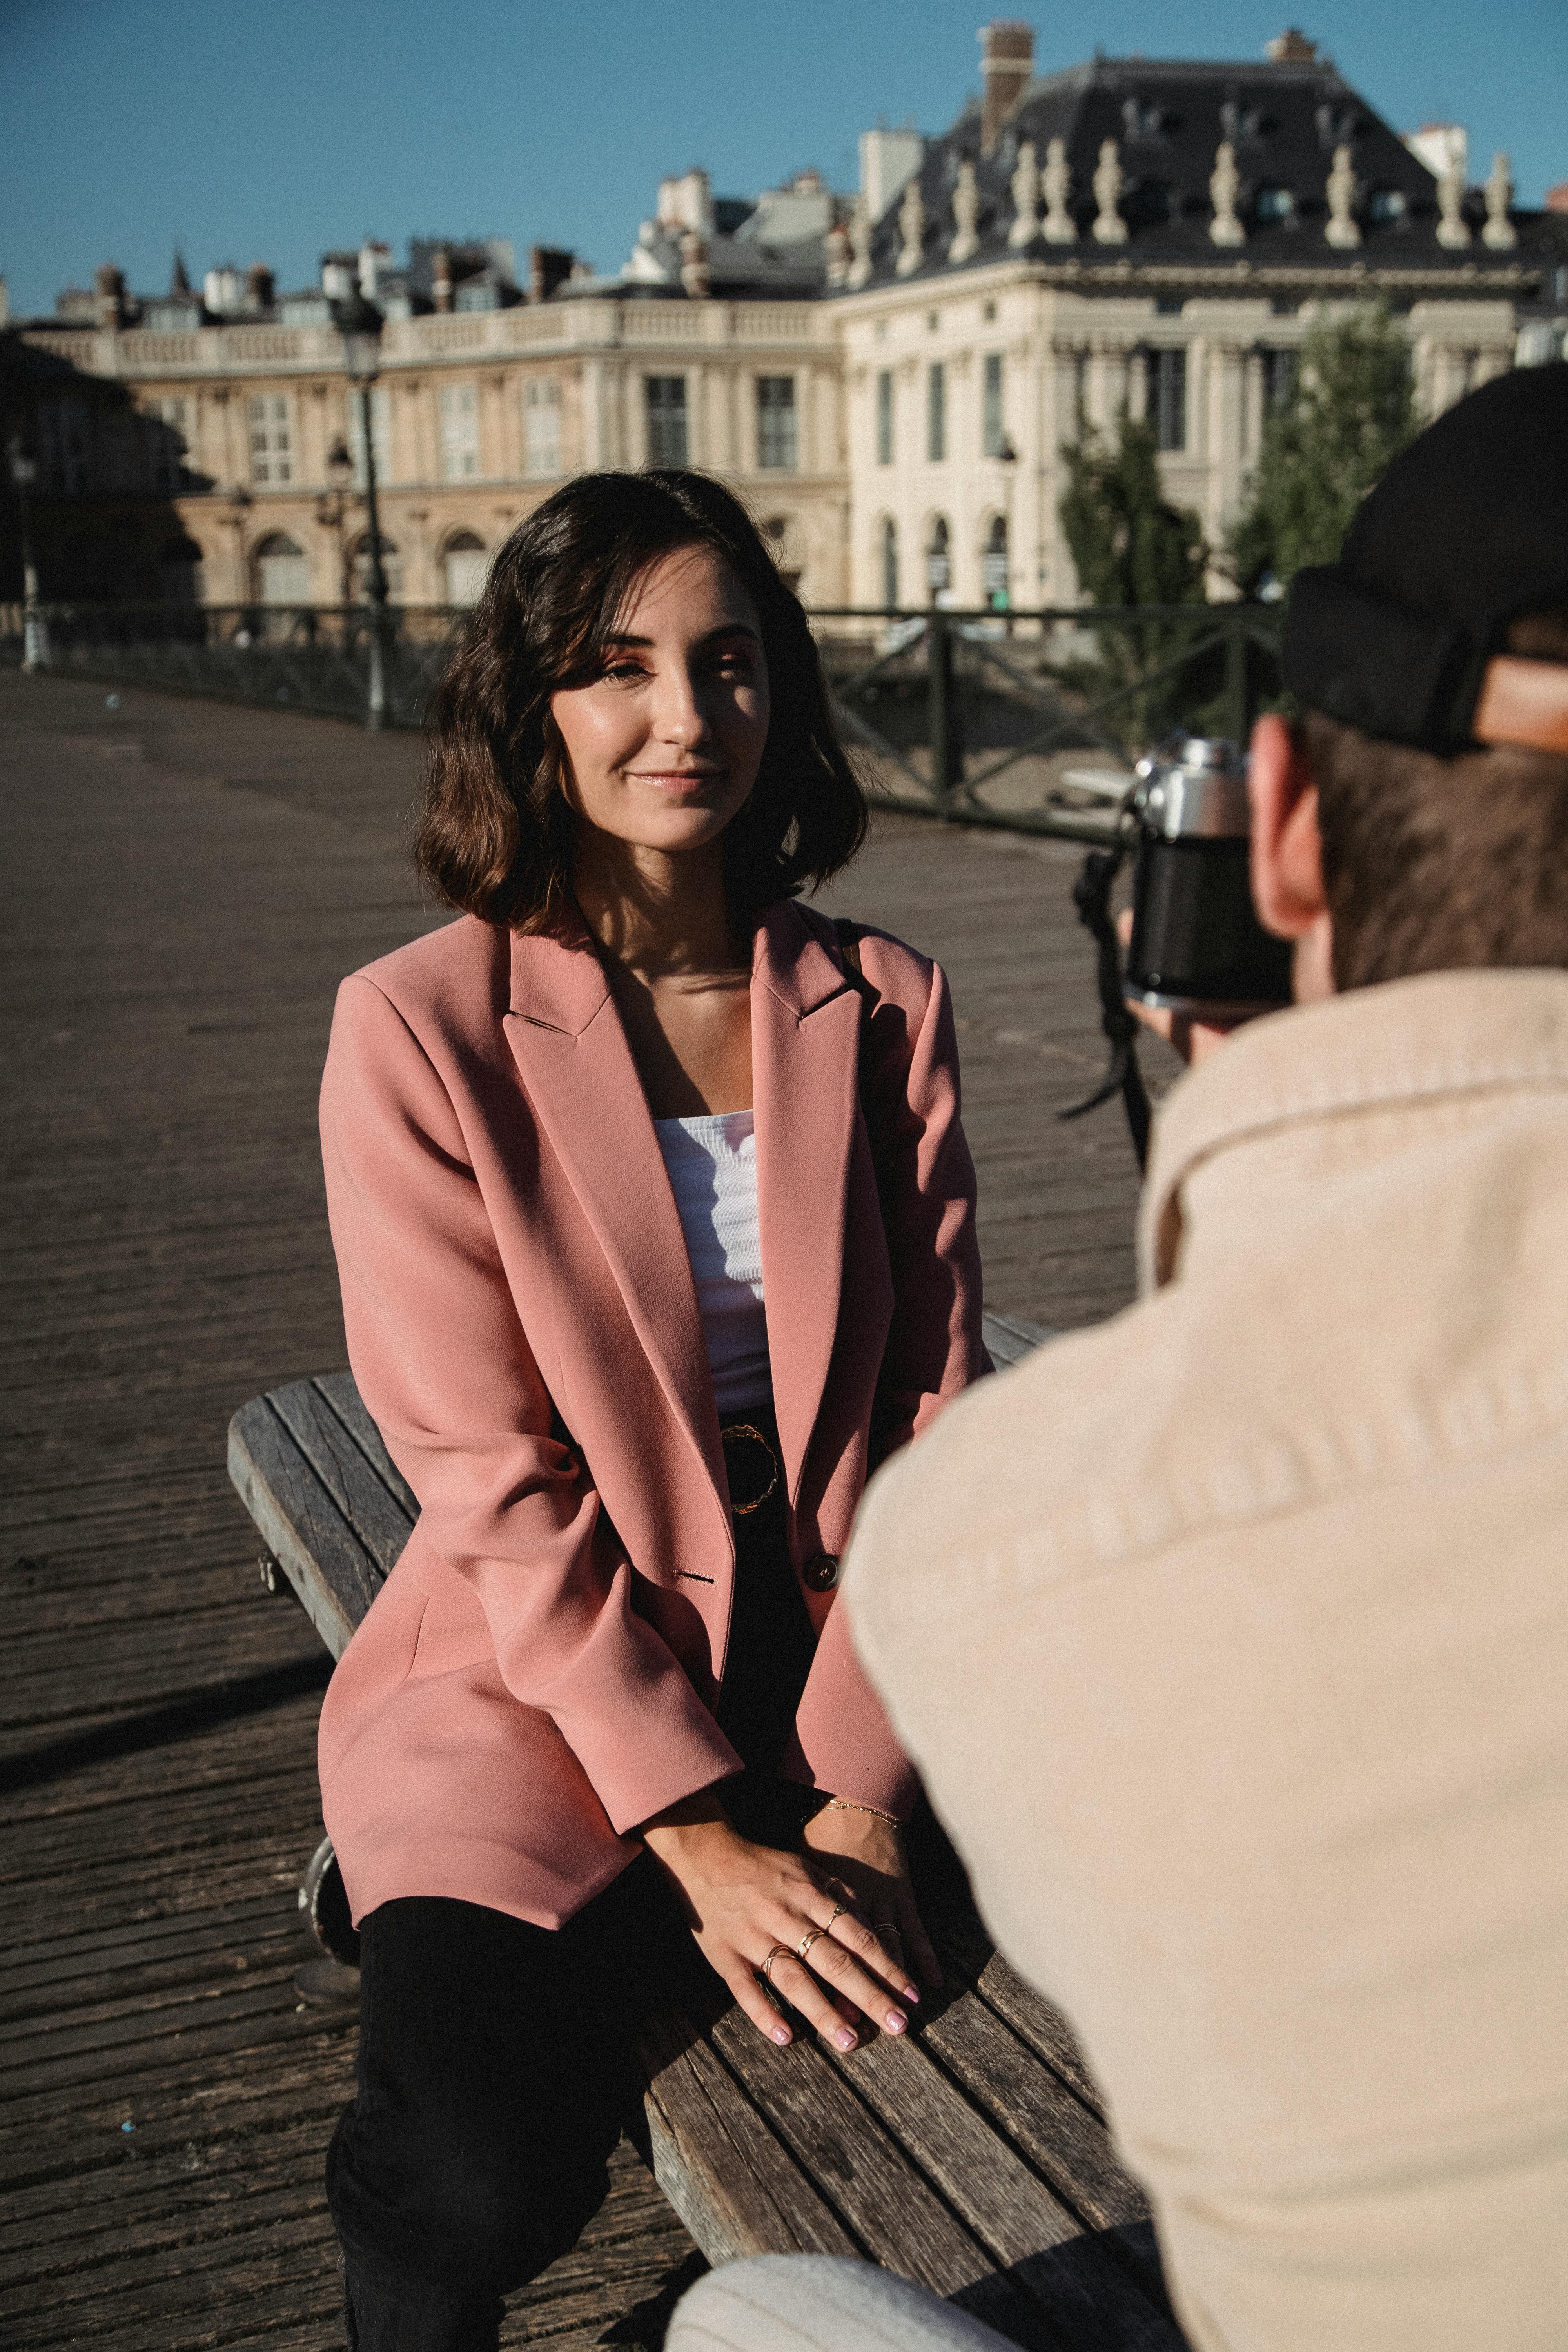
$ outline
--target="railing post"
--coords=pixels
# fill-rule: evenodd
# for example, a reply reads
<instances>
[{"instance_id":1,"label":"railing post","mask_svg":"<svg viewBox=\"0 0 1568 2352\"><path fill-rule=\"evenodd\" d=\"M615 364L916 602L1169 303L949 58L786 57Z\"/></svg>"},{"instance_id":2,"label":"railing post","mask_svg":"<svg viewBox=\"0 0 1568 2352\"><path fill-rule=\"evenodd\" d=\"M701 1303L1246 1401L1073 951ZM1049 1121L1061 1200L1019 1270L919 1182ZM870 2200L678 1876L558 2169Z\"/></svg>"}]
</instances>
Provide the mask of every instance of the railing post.
<instances>
[{"instance_id":1,"label":"railing post","mask_svg":"<svg viewBox=\"0 0 1568 2352\"><path fill-rule=\"evenodd\" d=\"M933 797L940 808L946 808L955 782L952 773L952 641L943 614L933 606L928 620L928 728Z\"/></svg>"},{"instance_id":2,"label":"railing post","mask_svg":"<svg viewBox=\"0 0 1568 2352\"><path fill-rule=\"evenodd\" d=\"M1227 615L1225 656L1225 732L1245 751L1249 739L1251 718L1248 686L1247 635L1241 612Z\"/></svg>"}]
</instances>

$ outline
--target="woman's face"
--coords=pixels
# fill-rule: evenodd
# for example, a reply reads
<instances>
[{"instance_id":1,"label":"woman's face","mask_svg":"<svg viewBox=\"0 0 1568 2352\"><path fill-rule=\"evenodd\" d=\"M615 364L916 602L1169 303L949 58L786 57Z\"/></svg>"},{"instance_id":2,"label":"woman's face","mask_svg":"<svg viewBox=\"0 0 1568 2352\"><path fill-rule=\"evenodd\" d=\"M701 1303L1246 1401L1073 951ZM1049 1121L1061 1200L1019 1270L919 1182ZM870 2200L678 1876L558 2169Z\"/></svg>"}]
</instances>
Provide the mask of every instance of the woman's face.
<instances>
[{"instance_id":1,"label":"woman's face","mask_svg":"<svg viewBox=\"0 0 1568 2352\"><path fill-rule=\"evenodd\" d=\"M608 835L636 846L676 854L706 847L720 836L753 788L769 725L769 682L756 608L733 570L715 550L700 546L678 551L659 562L639 584L605 649L604 668L596 679L555 692L549 705L568 759L567 796L581 818Z\"/></svg>"}]
</instances>

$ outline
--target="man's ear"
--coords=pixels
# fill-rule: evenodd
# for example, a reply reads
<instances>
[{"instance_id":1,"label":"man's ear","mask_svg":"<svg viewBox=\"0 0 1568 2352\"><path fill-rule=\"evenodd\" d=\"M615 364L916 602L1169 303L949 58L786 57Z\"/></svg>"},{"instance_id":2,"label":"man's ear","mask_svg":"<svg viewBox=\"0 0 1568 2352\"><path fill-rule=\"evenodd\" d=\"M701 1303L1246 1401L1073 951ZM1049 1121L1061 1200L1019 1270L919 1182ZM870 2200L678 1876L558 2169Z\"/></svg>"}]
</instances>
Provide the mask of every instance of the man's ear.
<instances>
[{"instance_id":1,"label":"man's ear","mask_svg":"<svg viewBox=\"0 0 1568 2352\"><path fill-rule=\"evenodd\" d=\"M1323 879L1318 788L1296 736L1277 713L1260 717L1253 730L1249 772L1251 822L1250 872L1252 894L1259 919L1267 929L1295 943L1293 992L1299 1003L1321 999L1334 993L1331 926Z\"/></svg>"},{"instance_id":2,"label":"man's ear","mask_svg":"<svg viewBox=\"0 0 1568 2352\"><path fill-rule=\"evenodd\" d=\"M1251 823L1250 877L1258 917L1268 930L1287 940L1300 940L1327 911L1318 819L1318 789L1301 750L1286 721L1275 713L1259 718L1252 734L1249 768Z\"/></svg>"}]
</instances>

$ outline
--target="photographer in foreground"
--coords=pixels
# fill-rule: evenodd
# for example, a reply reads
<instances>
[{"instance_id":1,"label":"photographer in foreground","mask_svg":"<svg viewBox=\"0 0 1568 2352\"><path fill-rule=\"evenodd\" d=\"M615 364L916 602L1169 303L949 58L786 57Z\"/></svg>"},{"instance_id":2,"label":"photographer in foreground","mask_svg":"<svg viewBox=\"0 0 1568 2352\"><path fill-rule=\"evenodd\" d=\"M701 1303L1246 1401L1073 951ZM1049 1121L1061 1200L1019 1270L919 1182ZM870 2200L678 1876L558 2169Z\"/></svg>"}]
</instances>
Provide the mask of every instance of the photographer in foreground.
<instances>
[{"instance_id":1,"label":"photographer in foreground","mask_svg":"<svg viewBox=\"0 0 1568 2352\"><path fill-rule=\"evenodd\" d=\"M1266 924L1295 942L1297 1003L1211 1051L1160 1114L1141 1217L1141 1302L975 1391L872 1486L860 1517L846 1597L858 1649L969 1867L984 1913L1006 1952L1079 2025L1129 2161L1148 2186L1176 2311L1202 2352L1542 2352L1568 2338L1568 366L1499 380L1432 425L1363 505L1337 566L1300 575L1288 621L1285 668L1304 718L1260 721L1251 759L1254 896ZM749 2346L773 2341L768 2277L719 2273L670 2334L681 2352L703 2343L703 2294L752 2310ZM889 2314L883 2341L968 2341L973 2328L931 2304L913 2336ZM837 2310L827 2338L846 2352L861 2339Z\"/></svg>"}]
</instances>

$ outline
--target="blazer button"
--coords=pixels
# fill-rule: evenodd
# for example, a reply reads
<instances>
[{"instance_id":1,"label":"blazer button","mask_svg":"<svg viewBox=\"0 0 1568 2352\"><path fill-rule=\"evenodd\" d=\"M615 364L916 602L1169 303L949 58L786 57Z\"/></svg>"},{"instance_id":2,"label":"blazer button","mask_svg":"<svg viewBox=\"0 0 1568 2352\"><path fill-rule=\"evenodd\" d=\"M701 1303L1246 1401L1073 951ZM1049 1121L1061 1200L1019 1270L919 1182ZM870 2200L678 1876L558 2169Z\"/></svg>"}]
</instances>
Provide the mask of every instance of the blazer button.
<instances>
[{"instance_id":1,"label":"blazer button","mask_svg":"<svg viewBox=\"0 0 1568 2352\"><path fill-rule=\"evenodd\" d=\"M815 1591L826 1591L831 1590L837 1582L839 1562L834 1556L826 1552L819 1552L808 1560L802 1570L803 1580L807 1588Z\"/></svg>"}]
</instances>

